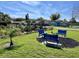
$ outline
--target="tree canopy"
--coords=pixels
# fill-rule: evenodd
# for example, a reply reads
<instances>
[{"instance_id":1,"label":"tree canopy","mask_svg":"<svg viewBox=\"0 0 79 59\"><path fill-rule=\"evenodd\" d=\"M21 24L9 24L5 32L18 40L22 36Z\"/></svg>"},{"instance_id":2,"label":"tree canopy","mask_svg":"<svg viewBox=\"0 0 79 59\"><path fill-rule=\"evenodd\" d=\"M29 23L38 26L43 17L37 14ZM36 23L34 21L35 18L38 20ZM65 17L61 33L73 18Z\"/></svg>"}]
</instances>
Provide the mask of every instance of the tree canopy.
<instances>
[{"instance_id":1,"label":"tree canopy","mask_svg":"<svg viewBox=\"0 0 79 59\"><path fill-rule=\"evenodd\" d=\"M72 17L70 21L68 22L72 23L76 23L76 21L75 17Z\"/></svg>"},{"instance_id":2,"label":"tree canopy","mask_svg":"<svg viewBox=\"0 0 79 59\"><path fill-rule=\"evenodd\" d=\"M51 20L54 21L60 18L60 14L58 13L54 13L56 14L52 14L50 17Z\"/></svg>"},{"instance_id":3,"label":"tree canopy","mask_svg":"<svg viewBox=\"0 0 79 59\"><path fill-rule=\"evenodd\" d=\"M11 21L11 17L7 14L5 14L1 12L0 13L0 22L10 22Z\"/></svg>"}]
</instances>

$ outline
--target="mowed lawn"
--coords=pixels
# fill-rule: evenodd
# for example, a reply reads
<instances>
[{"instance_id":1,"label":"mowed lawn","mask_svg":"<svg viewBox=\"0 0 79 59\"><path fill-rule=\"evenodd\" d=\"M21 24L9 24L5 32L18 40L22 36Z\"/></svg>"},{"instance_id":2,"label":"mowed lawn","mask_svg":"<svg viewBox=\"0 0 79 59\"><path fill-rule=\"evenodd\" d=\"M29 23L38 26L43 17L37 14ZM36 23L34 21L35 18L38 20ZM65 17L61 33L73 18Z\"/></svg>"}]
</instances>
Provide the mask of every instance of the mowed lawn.
<instances>
[{"instance_id":1,"label":"mowed lawn","mask_svg":"<svg viewBox=\"0 0 79 59\"><path fill-rule=\"evenodd\" d=\"M36 38L38 34L39 33L31 33L33 34L28 34L14 37L13 40L13 41L15 45L16 46L12 49L11 50L5 49L4 49L3 45L4 47L6 43L9 42L9 38L5 39L0 39L0 57L3 58L9 58L7 57L16 58L22 58L20 57L25 58L25 57L28 58L33 58L31 57L36 58L36 57L39 58L37 57L44 58L42 57L46 58L50 58L53 57L53 58L68 57L73 57L71 58L75 57L79 57L79 46L77 46L73 48L63 48L63 50L59 49L58 49L47 47L36 40ZM67 33L67 37L70 38L71 38L79 42L79 31L75 31L74 29L74 31L68 30ZM51 30L48 30L47 33L51 33ZM56 28L54 31L55 32L57 32Z\"/></svg>"}]
</instances>

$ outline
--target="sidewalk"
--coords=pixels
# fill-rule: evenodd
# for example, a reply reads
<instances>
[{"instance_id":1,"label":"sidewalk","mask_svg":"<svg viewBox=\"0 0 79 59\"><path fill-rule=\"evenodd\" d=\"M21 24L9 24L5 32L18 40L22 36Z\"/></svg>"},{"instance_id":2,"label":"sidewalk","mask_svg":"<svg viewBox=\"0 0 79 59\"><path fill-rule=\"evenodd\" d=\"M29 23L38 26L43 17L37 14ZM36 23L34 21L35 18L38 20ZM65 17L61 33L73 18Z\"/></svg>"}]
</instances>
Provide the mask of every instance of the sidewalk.
<instances>
[{"instance_id":1,"label":"sidewalk","mask_svg":"<svg viewBox=\"0 0 79 59\"><path fill-rule=\"evenodd\" d=\"M79 31L79 29L69 28L65 28L59 27L55 27L53 28L58 29L69 30L74 30Z\"/></svg>"}]
</instances>

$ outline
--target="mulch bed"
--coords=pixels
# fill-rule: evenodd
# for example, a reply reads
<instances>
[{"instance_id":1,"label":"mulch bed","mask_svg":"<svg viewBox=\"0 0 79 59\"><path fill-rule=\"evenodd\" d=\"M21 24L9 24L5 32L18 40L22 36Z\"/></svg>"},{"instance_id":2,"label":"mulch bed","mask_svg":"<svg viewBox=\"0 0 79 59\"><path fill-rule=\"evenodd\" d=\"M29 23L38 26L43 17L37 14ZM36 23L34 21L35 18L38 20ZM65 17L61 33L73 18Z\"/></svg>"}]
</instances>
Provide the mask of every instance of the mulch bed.
<instances>
[{"instance_id":1,"label":"mulch bed","mask_svg":"<svg viewBox=\"0 0 79 59\"><path fill-rule=\"evenodd\" d=\"M59 37L59 40L62 45L62 48L73 48L77 46L79 46L79 42L73 39L69 38L67 38ZM37 38L37 41L41 43L45 41L45 39L43 38ZM52 42L52 41L51 40L51 42Z\"/></svg>"}]
</instances>

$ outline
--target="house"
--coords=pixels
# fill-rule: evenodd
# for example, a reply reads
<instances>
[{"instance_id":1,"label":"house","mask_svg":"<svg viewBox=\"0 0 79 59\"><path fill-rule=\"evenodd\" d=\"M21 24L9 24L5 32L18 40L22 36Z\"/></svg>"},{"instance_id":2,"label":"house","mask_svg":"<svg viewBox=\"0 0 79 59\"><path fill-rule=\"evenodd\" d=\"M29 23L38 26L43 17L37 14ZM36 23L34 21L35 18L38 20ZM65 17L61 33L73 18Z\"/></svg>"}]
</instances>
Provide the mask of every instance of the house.
<instances>
[{"instance_id":1,"label":"house","mask_svg":"<svg viewBox=\"0 0 79 59\"><path fill-rule=\"evenodd\" d=\"M6 25L10 24L10 22L0 21L0 26L3 25L4 26L8 26Z\"/></svg>"},{"instance_id":2,"label":"house","mask_svg":"<svg viewBox=\"0 0 79 59\"><path fill-rule=\"evenodd\" d=\"M59 20L51 22L51 25L57 26L68 27L69 25L69 23L67 22L63 22L62 20Z\"/></svg>"},{"instance_id":3,"label":"house","mask_svg":"<svg viewBox=\"0 0 79 59\"><path fill-rule=\"evenodd\" d=\"M15 21L11 20L11 23L8 25L11 27L15 27L22 26L26 26L28 24L24 21Z\"/></svg>"}]
</instances>

